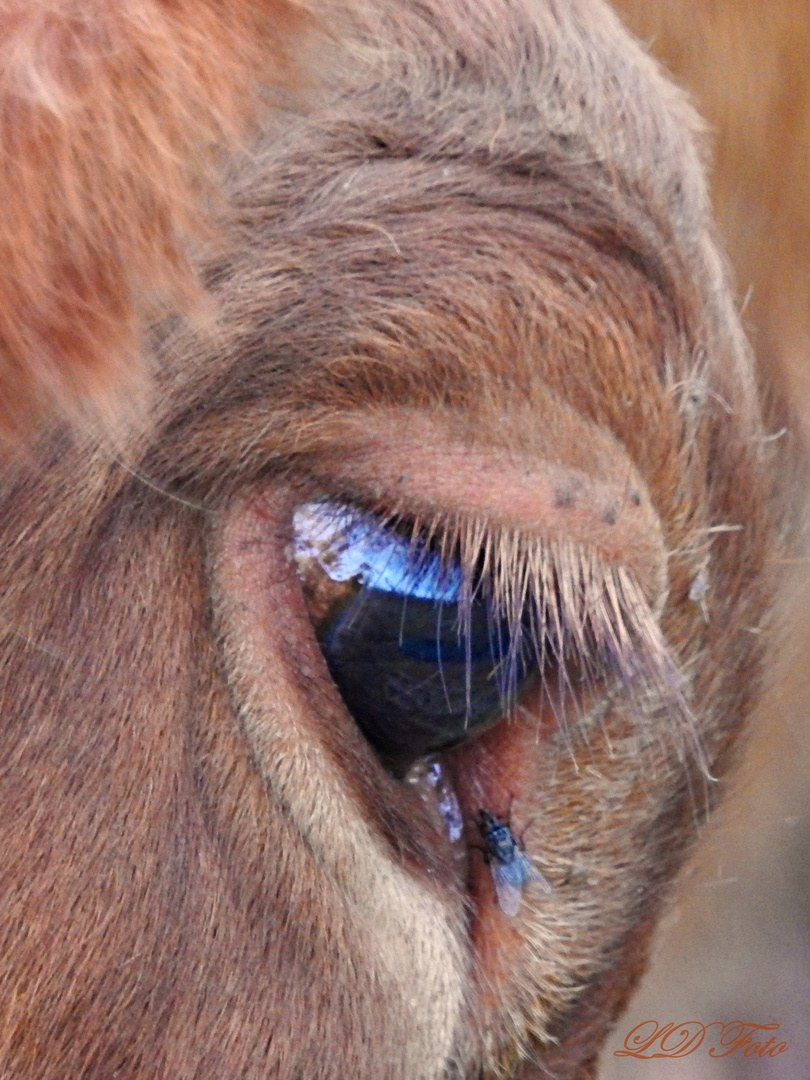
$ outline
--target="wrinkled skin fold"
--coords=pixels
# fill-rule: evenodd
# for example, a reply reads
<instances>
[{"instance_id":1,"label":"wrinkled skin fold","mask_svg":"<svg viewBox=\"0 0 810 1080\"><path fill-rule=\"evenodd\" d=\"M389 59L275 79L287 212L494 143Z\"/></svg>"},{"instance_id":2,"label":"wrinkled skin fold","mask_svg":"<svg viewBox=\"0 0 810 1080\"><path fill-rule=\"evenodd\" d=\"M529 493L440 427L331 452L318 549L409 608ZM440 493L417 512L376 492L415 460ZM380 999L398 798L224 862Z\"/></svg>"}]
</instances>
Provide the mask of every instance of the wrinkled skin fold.
<instances>
[{"instance_id":1,"label":"wrinkled skin fold","mask_svg":"<svg viewBox=\"0 0 810 1080\"><path fill-rule=\"evenodd\" d=\"M215 238L198 256L206 309L153 323L142 353L155 382L147 412L113 435L55 423L3 475L0 522L2 631L0 811L4 832L0 925L0 1073L26 1080L67 1076L465 1080L593 1077L601 1042L638 980L669 885L722 786L742 723L757 694L768 595L771 465L750 359L710 224L696 120L689 107L598 0L437 0L341 13L306 109L273 116L225 170ZM554 618L561 656L576 655L580 678L549 674L495 726L441 755L466 821L467 862L460 862L416 792L368 745L330 678L289 552L295 507L325 497L452 536L462 564L490 560L504 607L524 594ZM526 890L515 916L500 910L476 826L481 807L511 820L553 891Z\"/></svg>"}]
</instances>

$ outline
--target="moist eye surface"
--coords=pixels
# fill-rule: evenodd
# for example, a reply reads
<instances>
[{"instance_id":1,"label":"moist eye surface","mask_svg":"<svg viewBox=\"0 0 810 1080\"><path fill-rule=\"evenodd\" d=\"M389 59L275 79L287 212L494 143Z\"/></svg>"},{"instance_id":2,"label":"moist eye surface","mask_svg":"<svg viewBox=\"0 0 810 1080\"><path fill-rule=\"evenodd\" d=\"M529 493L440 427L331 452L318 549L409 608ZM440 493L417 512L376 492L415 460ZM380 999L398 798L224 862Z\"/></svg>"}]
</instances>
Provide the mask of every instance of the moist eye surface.
<instances>
[{"instance_id":1,"label":"moist eye surface","mask_svg":"<svg viewBox=\"0 0 810 1080\"><path fill-rule=\"evenodd\" d=\"M338 503L316 502L303 505L294 514L294 556L317 636L332 677L346 705L370 743L384 756L411 758L454 745L496 722L537 665L527 663L515 649L507 622L498 616L484 589L467 580L459 564L443 560L423 537L408 537L381 523L376 517Z\"/></svg>"}]
</instances>

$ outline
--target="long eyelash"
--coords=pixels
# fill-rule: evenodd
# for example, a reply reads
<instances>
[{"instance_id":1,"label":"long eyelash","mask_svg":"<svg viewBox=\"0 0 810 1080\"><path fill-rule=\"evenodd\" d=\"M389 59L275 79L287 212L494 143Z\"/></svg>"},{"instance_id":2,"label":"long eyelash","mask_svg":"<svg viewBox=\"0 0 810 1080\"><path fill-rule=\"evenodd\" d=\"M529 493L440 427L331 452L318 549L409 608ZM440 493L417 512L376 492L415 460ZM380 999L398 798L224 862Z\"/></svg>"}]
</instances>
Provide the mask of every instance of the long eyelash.
<instances>
[{"instance_id":1,"label":"long eyelash","mask_svg":"<svg viewBox=\"0 0 810 1080\"><path fill-rule=\"evenodd\" d=\"M514 529L494 527L483 519L433 517L428 521L389 512L376 515L382 527L409 537L414 560L424 559L429 552L438 556L444 568L460 567L462 574L459 633L469 629L472 600L485 598L495 620L505 623L511 641L503 662L502 691L505 713L517 704L517 675L521 660L534 660L564 737L571 747L576 725L582 714L582 691L613 675L639 724L674 742L680 757L692 752L705 779L714 780L689 700L689 686L672 655L654 615L640 588L625 567L607 563L596 551L562 538L549 540ZM651 724L663 715L667 722Z\"/></svg>"}]
</instances>

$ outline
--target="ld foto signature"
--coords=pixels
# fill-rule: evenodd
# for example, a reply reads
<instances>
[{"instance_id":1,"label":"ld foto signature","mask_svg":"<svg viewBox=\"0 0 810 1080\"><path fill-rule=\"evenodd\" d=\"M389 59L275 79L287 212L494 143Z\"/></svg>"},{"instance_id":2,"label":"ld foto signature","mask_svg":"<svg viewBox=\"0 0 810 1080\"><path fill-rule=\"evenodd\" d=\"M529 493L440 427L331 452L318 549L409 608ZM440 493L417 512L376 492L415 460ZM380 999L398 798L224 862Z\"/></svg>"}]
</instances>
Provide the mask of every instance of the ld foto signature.
<instances>
[{"instance_id":1,"label":"ld foto signature","mask_svg":"<svg viewBox=\"0 0 810 1080\"><path fill-rule=\"evenodd\" d=\"M708 1039L706 1049L711 1057L718 1058L727 1057L740 1050L744 1057L775 1057L789 1049L787 1042L777 1040L775 1035L766 1039L767 1032L779 1031L780 1024L759 1024L736 1021L727 1023L713 1022L705 1025L695 1020L678 1024L670 1023L660 1027L656 1021L650 1020L641 1023L631 1030L624 1040L624 1050L614 1051L614 1056L646 1059L655 1058L682 1058L694 1052Z\"/></svg>"}]
</instances>

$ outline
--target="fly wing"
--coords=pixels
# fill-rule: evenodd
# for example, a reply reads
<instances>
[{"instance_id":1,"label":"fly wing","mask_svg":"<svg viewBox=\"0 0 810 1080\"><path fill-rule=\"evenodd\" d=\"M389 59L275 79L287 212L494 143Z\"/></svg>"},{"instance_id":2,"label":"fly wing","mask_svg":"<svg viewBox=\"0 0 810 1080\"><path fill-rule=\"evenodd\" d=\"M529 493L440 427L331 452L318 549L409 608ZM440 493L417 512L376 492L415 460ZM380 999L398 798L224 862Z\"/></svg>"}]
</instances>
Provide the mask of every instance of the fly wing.
<instances>
[{"instance_id":1,"label":"fly wing","mask_svg":"<svg viewBox=\"0 0 810 1080\"><path fill-rule=\"evenodd\" d=\"M499 863L493 859L490 867L499 905L504 914L513 917L519 911L523 887L534 884L544 892L549 894L552 890L552 886L540 871L536 869L530 859L525 854L521 853L507 863Z\"/></svg>"},{"instance_id":2,"label":"fly wing","mask_svg":"<svg viewBox=\"0 0 810 1080\"><path fill-rule=\"evenodd\" d=\"M493 881L499 906L505 915L512 917L516 915L520 907L522 895L522 883L517 883L514 875L509 873L510 867L493 861L490 866Z\"/></svg>"}]
</instances>

